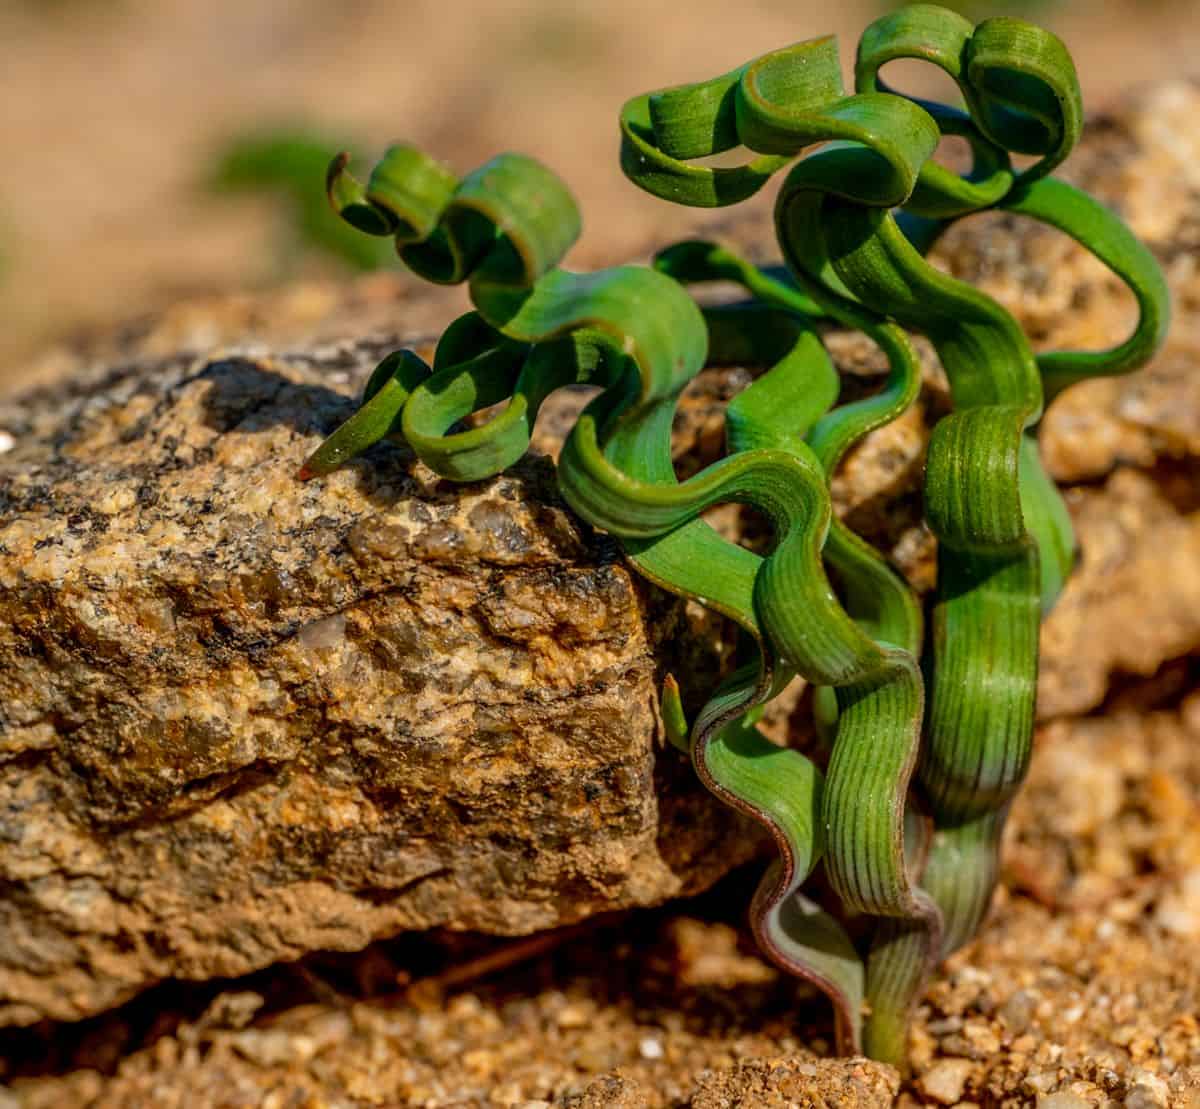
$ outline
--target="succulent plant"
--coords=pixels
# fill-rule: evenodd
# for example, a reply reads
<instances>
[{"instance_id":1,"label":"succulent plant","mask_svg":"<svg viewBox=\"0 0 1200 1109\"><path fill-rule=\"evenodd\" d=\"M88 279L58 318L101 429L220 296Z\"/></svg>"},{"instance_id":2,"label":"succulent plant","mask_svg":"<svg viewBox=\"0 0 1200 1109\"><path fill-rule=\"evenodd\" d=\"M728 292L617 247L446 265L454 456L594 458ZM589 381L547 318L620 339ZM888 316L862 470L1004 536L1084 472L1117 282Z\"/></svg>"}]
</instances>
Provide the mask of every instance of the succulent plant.
<instances>
[{"instance_id":1,"label":"succulent plant","mask_svg":"<svg viewBox=\"0 0 1200 1109\"><path fill-rule=\"evenodd\" d=\"M649 581L731 618L744 634L743 662L687 723L675 682L664 688L663 720L708 789L768 829L778 851L755 896L750 917L761 948L779 966L818 985L833 1001L839 1046L904 1066L909 1012L937 963L976 933L996 883L1001 827L1030 760L1040 621L1069 573L1075 549L1068 514L1039 460L1036 431L1045 400L1079 379L1135 369L1162 343L1168 316L1166 285L1153 258L1109 209L1051 175L1073 149L1083 122L1078 82L1067 48L1051 33L1013 18L973 24L946 8L916 4L877 19L859 41L854 93L846 93L832 37L771 52L713 79L632 98L621 111L621 166L634 185L674 203L711 208L741 202L785 170L774 213L785 272L759 269L720 244L691 240L662 250L652 268L623 266L583 275L557 268L581 224L564 184L533 159L504 153L462 179L411 146L390 148L363 186L336 160L327 181L334 208L361 232L394 238L403 263L428 281L467 284L475 309L447 327L430 367L409 350L388 356L368 381L361 408L308 459L302 476L322 475L385 436L398 433L437 474L462 482L499 473L526 451L540 403L559 386L602 385L565 440L558 469L561 493L581 518L619 538L630 561ZM1109 351L1034 353L1016 321L995 300L927 263L925 253L954 220L992 208L1042 221L1076 239L1131 288L1141 309L1133 335ZM953 407L931 430L924 489L925 517L938 542L938 582L929 620L916 594L879 554L831 513L830 478L852 445L903 413L916 397L921 377L909 330L929 338L948 377ZM767 368L727 405L725 456L682 483L671 464L670 427L681 391L704 366L726 362ZM757 727L763 708L798 674L814 684L827 764L771 742ZM877 393L839 405L839 379L818 330L828 321L863 332L886 354L891 372ZM957 82L966 110L912 99L886 88L879 71L897 58L928 61ZM751 505L769 519L774 540L761 556L719 535L701 515L723 501ZM715 280L740 283L747 302L701 309L684 286ZM941 138L964 137L974 157L965 177L934 160ZM750 151L744 164L719 169L701 160L739 147ZM817 867L826 879L821 902L804 891ZM458 422L503 401L504 407L475 427Z\"/></svg>"}]
</instances>

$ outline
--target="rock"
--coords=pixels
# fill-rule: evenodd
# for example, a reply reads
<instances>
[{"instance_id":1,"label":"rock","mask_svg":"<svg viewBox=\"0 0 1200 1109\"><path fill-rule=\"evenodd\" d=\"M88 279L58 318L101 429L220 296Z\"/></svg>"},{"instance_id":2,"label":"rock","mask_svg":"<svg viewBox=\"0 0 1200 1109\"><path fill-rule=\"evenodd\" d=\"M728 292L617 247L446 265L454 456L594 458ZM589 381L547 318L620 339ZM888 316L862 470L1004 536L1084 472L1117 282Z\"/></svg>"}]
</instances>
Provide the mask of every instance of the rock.
<instances>
[{"instance_id":1,"label":"rock","mask_svg":"<svg viewBox=\"0 0 1200 1109\"><path fill-rule=\"evenodd\" d=\"M577 522L558 498L549 461L534 452L501 479L462 487L440 481L391 444L323 483L295 483L296 464L343 417L371 364L401 341L424 343L461 307L461 291L403 294L404 282L375 278L348 288L191 304L58 365L65 377L0 408L0 531L0 926L0 1023L78 1018L116 1004L159 979L233 976L317 949L357 949L376 937L437 925L515 935L702 889L757 851L759 839L697 787L684 760L661 744L655 706L660 677L673 669L702 697L731 651L720 624L646 586L624 565L615 546ZM1156 677L1200 648L1200 429L1193 383L1200 358L1200 281L1194 261L1200 203L1190 151L1158 122L1200 112L1196 85L1168 85L1091 129L1071 173L1121 210L1161 257L1178 303L1169 348L1143 375L1068 391L1046 414L1044 452L1067 489L1084 556L1043 634L1042 718L1089 712L1132 676ZM1054 231L993 214L963 223L940 248L940 264L996 294L1043 347L1117 341L1132 321L1129 300L1107 273ZM924 591L934 582L933 540L921 520L920 485L928 423L946 408L945 386L927 343L919 343L928 373L919 405L853 451L833 485L837 509ZM676 434L683 472L695 469L720 450L720 407L749 377L739 369L708 372L690 389ZM885 367L861 336L829 336L850 396L873 389ZM582 403L577 395L556 398L539 427L534 447L551 452ZM1123 784L1097 769L1095 804L1125 805ZM723 228L763 253L764 227L753 218ZM736 510L716 514L715 523L755 543L763 540ZM798 725L782 706L768 722L781 736ZM1063 806L1089 829L1097 814ZM1163 921L1184 919L1172 901Z\"/></svg>"},{"instance_id":2,"label":"rock","mask_svg":"<svg viewBox=\"0 0 1200 1109\"><path fill-rule=\"evenodd\" d=\"M1096 1102L1070 1092L1058 1092L1056 1093L1039 1095L1036 1104L1036 1109L1094 1109Z\"/></svg>"},{"instance_id":3,"label":"rock","mask_svg":"<svg viewBox=\"0 0 1200 1109\"><path fill-rule=\"evenodd\" d=\"M1138 887L1141 874L1162 873L1165 877L1151 900L1159 925L1182 936L1200 930L1200 877L1194 868L1200 847L1200 769L1195 754L1200 736L1200 697L1193 693L1180 707L1139 714L1123 711L1100 717L1058 721L1039 730L1029 781L1014 805L1014 830L1007 855L1011 881L1046 902L1114 907Z\"/></svg>"},{"instance_id":4,"label":"rock","mask_svg":"<svg viewBox=\"0 0 1200 1109\"><path fill-rule=\"evenodd\" d=\"M1084 381L1064 393L1048 410L1043 431L1044 455L1048 470L1057 481L1071 483L1104 478L1120 465L1151 469L1161 462L1191 467L1200 454L1200 384L1194 371L1199 352L1177 340L1149 369L1131 376Z\"/></svg>"},{"instance_id":5,"label":"rock","mask_svg":"<svg viewBox=\"0 0 1200 1109\"><path fill-rule=\"evenodd\" d=\"M918 1084L922 1092L929 1098L942 1105L952 1105L960 1101L968 1080L976 1069L974 1063L967 1059L947 1058L938 1061L920 1077Z\"/></svg>"},{"instance_id":6,"label":"rock","mask_svg":"<svg viewBox=\"0 0 1200 1109\"><path fill-rule=\"evenodd\" d=\"M1200 938L1200 867L1193 867L1182 875L1175 888L1168 891L1156 907L1155 920L1159 926L1170 932L1187 937Z\"/></svg>"},{"instance_id":7,"label":"rock","mask_svg":"<svg viewBox=\"0 0 1200 1109\"><path fill-rule=\"evenodd\" d=\"M20 445L3 458L0 540L0 873L8 888L0 914L0 1022L76 1018L115 1004L158 978L232 976L312 950L359 948L378 935L438 925L514 935L703 888L756 850L746 826L698 789L686 761L660 742L655 705L670 642L683 627L680 604L640 583L609 540L595 537L558 500L551 463L533 455L497 481L457 488L390 447L324 482L301 484L293 476L306 451L351 408L322 383L338 371L360 380L379 352L361 348L326 357L185 359L132 366L9 406L4 423L19 430Z\"/></svg>"},{"instance_id":8,"label":"rock","mask_svg":"<svg viewBox=\"0 0 1200 1109\"><path fill-rule=\"evenodd\" d=\"M1085 712L1102 703L1115 673L1150 677L1167 661L1188 656L1200 647L1200 516L1190 498L1200 492L1200 469L1186 480L1195 489L1175 490L1138 471L1122 469L1112 474L1100 489L1075 489L1068 496L1081 553L1076 568L1043 628L1038 710L1042 719Z\"/></svg>"},{"instance_id":9,"label":"rock","mask_svg":"<svg viewBox=\"0 0 1200 1109\"><path fill-rule=\"evenodd\" d=\"M1168 1084L1164 1079L1148 1071L1135 1075L1136 1079L1125 1100L1126 1109L1166 1109L1170 1096Z\"/></svg>"},{"instance_id":10,"label":"rock","mask_svg":"<svg viewBox=\"0 0 1200 1109\"><path fill-rule=\"evenodd\" d=\"M1025 990L1017 990L1004 1004L1000 1009L999 1015L1006 1029L1018 1035L1026 1030L1032 1022L1036 1008L1036 999Z\"/></svg>"}]
</instances>

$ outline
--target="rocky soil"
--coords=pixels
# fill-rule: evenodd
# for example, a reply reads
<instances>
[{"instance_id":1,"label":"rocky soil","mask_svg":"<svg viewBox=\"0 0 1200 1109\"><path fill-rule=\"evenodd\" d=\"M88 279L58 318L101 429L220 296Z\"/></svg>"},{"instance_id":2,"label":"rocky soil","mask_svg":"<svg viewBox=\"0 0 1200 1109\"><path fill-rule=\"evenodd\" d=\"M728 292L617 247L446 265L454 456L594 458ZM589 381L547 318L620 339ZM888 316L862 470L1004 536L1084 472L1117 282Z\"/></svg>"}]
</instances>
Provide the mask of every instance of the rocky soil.
<instances>
[{"instance_id":1,"label":"rocky soil","mask_svg":"<svg viewBox=\"0 0 1200 1109\"><path fill-rule=\"evenodd\" d=\"M740 928L753 840L699 791L658 734L652 693L667 667L709 682L723 661L701 617L640 584L556 499L549 462L535 454L496 482L451 489L390 446L319 486L291 480L306 451L350 408L346 397L400 328L419 345L455 307L393 279L186 305L85 352L62 356L63 382L6 404L0 426L16 443L0 460L0 715L2 738L0 981L5 1032L7 1098L17 1105L733 1105L1200 1106L1200 755L1200 463L1200 172L1200 89L1162 85L1093 127L1071 173L1117 208L1158 253L1173 289L1177 319L1166 351L1138 376L1077 386L1046 414L1044 457L1067 493L1083 554L1044 633L1038 754L1012 821L1003 890L980 939L951 960L920 1006L911 1082L865 1060L831 1061L827 1011L756 959ZM988 216L960 227L939 250L942 264L992 290L1043 347L1111 343L1127 331L1134 308L1106 271L1052 232ZM834 488L839 508L920 587L931 582L931 545L917 503L926 420L946 402L932 359L921 404L852 456ZM695 384L676 431L686 466L718 448L720 405L747 377L725 370ZM829 337L850 388L868 387L882 366L861 339ZM439 933L376 943L358 956L319 954L430 925L520 936L558 925L571 929L512 940ZM543 451L555 443L579 398L566 398L539 431ZM722 231L762 250L763 227L727 221ZM688 906L631 913L718 883ZM776 735L798 738L802 713L773 720Z\"/></svg>"}]
</instances>

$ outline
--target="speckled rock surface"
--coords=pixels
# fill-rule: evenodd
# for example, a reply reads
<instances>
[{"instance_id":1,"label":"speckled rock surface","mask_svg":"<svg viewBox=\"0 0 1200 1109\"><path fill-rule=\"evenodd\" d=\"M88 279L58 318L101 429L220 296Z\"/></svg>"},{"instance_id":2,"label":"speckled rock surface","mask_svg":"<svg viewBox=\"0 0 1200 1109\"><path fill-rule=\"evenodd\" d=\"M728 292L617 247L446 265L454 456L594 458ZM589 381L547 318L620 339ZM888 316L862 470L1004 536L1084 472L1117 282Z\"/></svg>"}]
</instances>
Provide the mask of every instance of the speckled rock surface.
<instances>
[{"instance_id":1,"label":"speckled rock surface","mask_svg":"<svg viewBox=\"0 0 1200 1109\"><path fill-rule=\"evenodd\" d=\"M720 662L700 616L637 582L610 544L576 523L557 498L549 461L533 454L501 480L450 487L389 446L322 484L297 485L290 475L307 450L349 410L348 397L377 357L404 336L426 339L458 308L457 293L409 299L404 285L377 278L357 286L185 306L90 353L61 355L68 382L0 406L0 426L18 441L0 464L0 1012L4 1023L76 1018L114 1005L162 977L227 977L319 949L356 949L378 936L439 924L514 935L703 888L755 851L745 828L704 796L658 736L653 694L666 668L710 675ZM1200 108L1196 87L1172 84L1092 128L1071 172L1121 210L1163 260L1177 304L1169 349L1142 375L1067 392L1046 414L1045 454L1077 522L1083 557L1044 635L1040 715L1053 720L1095 710L1134 677L1191 682L1175 665L1200 649L1200 489L1195 381L1200 368L1199 161L1181 136ZM958 228L941 249L942 264L1000 296L1042 347L1116 341L1130 325L1131 307L1113 280L1054 232L989 216ZM920 521L919 492L927 421L945 405L944 388L926 347L928 377L919 406L854 452L834 486L838 508L922 589L933 582L932 541ZM706 374L689 395L677 442L685 470L719 450L719 406L747 379L744 370ZM858 338L829 339L850 389L866 388L883 371L877 353ZM1196 880L1181 875L1153 908L1176 938L1190 935ZM1092 868L1118 884L1156 857L1148 846L1114 856L1098 831ZM1014 857L1034 852L1030 882L1069 883L1078 857L1042 868L1036 821ZM550 449L580 404L567 396L546 416L536 446ZM1120 814L1143 803L1104 782L1079 786ZM1045 924L1023 901L1010 913L1030 937ZM727 223L730 237L763 244L762 227ZM985 1086L973 1071L966 1096Z\"/></svg>"},{"instance_id":2,"label":"speckled rock surface","mask_svg":"<svg viewBox=\"0 0 1200 1109\"><path fill-rule=\"evenodd\" d=\"M293 472L316 437L350 410L323 382L368 370L378 352L358 349L292 359L233 357L134 365L74 385L66 398L43 394L7 410L21 444L3 460L0 541L0 870L7 889L0 913L0 1022L74 1018L113 1005L159 977L235 975L318 948L359 948L377 935L438 925L517 934L702 888L753 852L754 839L697 788L677 755L660 758L654 699L681 607L637 581L610 542L585 530L558 500L551 462L533 455L498 481L460 488L441 482L402 451L386 450L322 483L299 484Z\"/></svg>"}]
</instances>

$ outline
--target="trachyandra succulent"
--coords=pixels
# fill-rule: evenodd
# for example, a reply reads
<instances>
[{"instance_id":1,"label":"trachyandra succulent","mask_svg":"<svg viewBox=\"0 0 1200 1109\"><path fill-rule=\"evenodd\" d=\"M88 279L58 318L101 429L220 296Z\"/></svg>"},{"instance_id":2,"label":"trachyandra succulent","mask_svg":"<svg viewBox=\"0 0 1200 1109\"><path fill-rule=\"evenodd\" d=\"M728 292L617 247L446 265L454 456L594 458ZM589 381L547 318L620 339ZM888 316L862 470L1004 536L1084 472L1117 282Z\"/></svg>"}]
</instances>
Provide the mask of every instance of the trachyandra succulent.
<instances>
[{"instance_id":1,"label":"trachyandra succulent","mask_svg":"<svg viewBox=\"0 0 1200 1109\"><path fill-rule=\"evenodd\" d=\"M1077 80L1068 51L1053 34L1013 18L973 24L948 9L918 4L877 20L860 39L853 95L845 93L833 39L817 39L772 52L711 80L633 98L621 111L621 167L636 185L671 202L712 208L742 201L790 165L776 200L776 230L788 277L763 272L721 245L693 240L664 249L651 269L629 265L581 275L557 268L580 228L575 203L554 174L527 157L505 153L462 179L410 146L389 149L364 188L336 161L328 179L334 207L363 232L394 237L402 260L420 276L439 283L467 282L475 310L451 323L438 344L432 369L407 350L388 356L369 381L361 409L307 460L304 475L323 474L389 433L400 433L435 472L461 482L493 476L525 453L540 402L563 384L603 385L565 440L558 471L562 494L578 515L619 538L632 564L652 582L730 617L746 633L745 661L687 724L674 681L664 689L664 721L709 790L766 826L779 849L750 910L755 934L769 958L820 987L833 1001L839 1046L904 1066L909 1011L936 964L975 933L993 894L1001 828L1030 756L1040 616L1051 606L1074 558L1069 516L1039 461L1036 432L1045 399L1078 379L1133 370L1161 344L1167 321L1167 289L1153 258L1110 211L1051 174L1075 145L1083 119ZM993 299L927 264L923 255L955 219L996 208L1051 224L1084 245L1135 293L1141 313L1133 335L1110 351L1033 353L1015 320ZM851 445L902 414L918 393L919 369L907 329L929 337L949 378L954 410L933 427L925 481L925 516L938 541L938 585L928 632L919 599L878 553L831 514L829 479ZM708 363L769 366L727 406L727 455L683 483L673 472L669 432L680 391ZM763 708L798 673L813 683L829 760L824 772L799 752L774 745L755 727ZM887 354L891 374L875 395L838 405L839 380L815 326L823 319L864 332ZM903 57L937 65L959 85L966 111L900 96L882 84L881 67ZM756 507L772 523L773 545L761 556L719 536L700 515L730 500ZM743 285L747 303L701 310L684 285L721 279ZM943 135L963 136L973 152L973 171L961 177L933 160ZM743 146L753 157L735 168L712 168L695 160ZM461 418L504 400L508 405L480 426L452 431ZM819 905L802 891L817 866L833 895ZM1011 154L1033 156L1028 169L1013 169Z\"/></svg>"}]
</instances>

